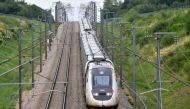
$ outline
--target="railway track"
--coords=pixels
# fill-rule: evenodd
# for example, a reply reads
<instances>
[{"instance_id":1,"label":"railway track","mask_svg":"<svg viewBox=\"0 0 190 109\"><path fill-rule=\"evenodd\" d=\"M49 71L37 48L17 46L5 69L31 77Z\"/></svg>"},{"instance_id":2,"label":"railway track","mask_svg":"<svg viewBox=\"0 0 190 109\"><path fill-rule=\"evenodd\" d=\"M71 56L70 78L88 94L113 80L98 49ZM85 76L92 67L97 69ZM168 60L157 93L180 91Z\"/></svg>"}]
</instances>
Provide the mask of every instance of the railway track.
<instances>
[{"instance_id":1,"label":"railway track","mask_svg":"<svg viewBox=\"0 0 190 109\"><path fill-rule=\"evenodd\" d=\"M68 84L69 73L70 65L71 56L72 42L72 36L73 27L71 23L68 23L66 28L66 32L64 38L63 44L62 45L61 52L59 56L58 63L56 68L55 75L54 75L51 87L48 98L45 108L46 109L65 109L66 105L67 90ZM62 84L57 84L57 82L61 82L64 81L64 85ZM71 27L72 29L68 29Z\"/></svg>"},{"instance_id":2,"label":"railway track","mask_svg":"<svg viewBox=\"0 0 190 109\"><path fill-rule=\"evenodd\" d=\"M54 84L39 84L34 92L35 95L32 102L29 104L27 109L87 109L86 105L83 86L83 80L81 68L80 53L80 30L79 23L77 22L68 22L61 25L58 32L58 39L55 43L55 48L52 50L54 50L53 55L49 55L49 59L53 59L49 62L51 63L46 63L46 67L42 70L46 73L45 77L49 79L46 79L42 78L41 82L45 82L52 83ZM124 108L131 109L128 106L132 107L127 102L126 104L127 98L124 93L120 90L119 98L120 98L118 109L126 109Z\"/></svg>"}]
</instances>

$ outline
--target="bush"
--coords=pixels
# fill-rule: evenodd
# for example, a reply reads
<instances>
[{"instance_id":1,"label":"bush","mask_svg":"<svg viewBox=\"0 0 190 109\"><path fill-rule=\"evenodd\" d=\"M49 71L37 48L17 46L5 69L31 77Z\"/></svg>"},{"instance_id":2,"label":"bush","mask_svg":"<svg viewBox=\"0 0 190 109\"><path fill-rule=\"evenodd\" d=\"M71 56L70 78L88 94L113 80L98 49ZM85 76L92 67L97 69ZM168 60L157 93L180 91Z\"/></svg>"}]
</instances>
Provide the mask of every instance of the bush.
<instances>
[{"instance_id":1,"label":"bush","mask_svg":"<svg viewBox=\"0 0 190 109\"><path fill-rule=\"evenodd\" d=\"M159 22L153 27L152 31L155 32L162 31L164 31L162 30L167 31L167 27L169 26L169 22L165 20L163 20Z\"/></svg>"},{"instance_id":2,"label":"bush","mask_svg":"<svg viewBox=\"0 0 190 109\"><path fill-rule=\"evenodd\" d=\"M178 72L183 66L184 60L184 56L183 56L180 54L176 55L175 55L171 57L167 57L170 58L168 60L168 64L167 64L169 67L170 68L175 72Z\"/></svg>"},{"instance_id":3,"label":"bush","mask_svg":"<svg viewBox=\"0 0 190 109\"><path fill-rule=\"evenodd\" d=\"M17 11L18 13L21 9L18 5L18 4L13 2L9 3L5 2L6 3L0 3L0 13L11 14L17 14Z\"/></svg>"},{"instance_id":4,"label":"bush","mask_svg":"<svg viewBox=\"0 0 190 109\"><path fill-rule=\"evenodd\" d=\"M22 16L29 18L37 18L40 14L41 16L42 9L38 7L35 5L27 5L26 3L22 3L21 1L21 3L9 2L0 2L0 13L8 14L12 14Z\"/></svg>"},{"instance_id":5,"label":"bush","mask_svg":"<svg viewBox=\"0 0 190 109\"><path fill-rule=\"evenodd\" d=\"M134 9L132 9L128 11L128 16L129 14L128 19L129 20L127 21L132 22L137 18L139 17L139 13Z\"/></svg>"},{"instance_id":6,"label":"bush","mask_svg":"<svg viewBox=\"0 0 190 109\"><path fill-rule=\"evenodd\" d=\"M190 12L187 17L186 24L186 34L189 35L190 33Z\"/></svg>"},{"instance_id":7,"label":"bush","mask_svg":"<svg viewBox=\"0 0 190 109\"><path fill-rule=\"evenodd\" d=\"M183 68L186 73L187 75L188 73L188 78L190 81L190 75L189 70L190 72L190 66L189 68L190 64L190 61L186 62L188 63L185 63Z\"/></svg>"},{"instance_id":8,"label":"bush","mask_svg":"<svg viewBox=\"0 0 190 109\"><path fill-rule=\"evenodd\" d=\"M169 36L163 36L161 39L161 48L171 45L175 43L174 38L175 37Z\"/></svg>"},{"instance_id":9,"label":"bush","mask_svg":"<svg viewBox=\"0 0 190 109\"><path fill-rule=\"evenodd\" d=\"M155 5L149 4L141 4L143 5L138 5L136 8L139 13L146 13L155 11L156 9Z\"/></svg>"},{"instance_id":10,"label":"bush","mask_svg":"<svg viewBox=\"0 0 190 109\"><path fill-rule=\"evenodd\" d=\"M188 42L184 44L184 51L189 51L190 49L190 42ZM184 52L185 56L190 59L190 52Z\"/></svg>"}]
</instances>

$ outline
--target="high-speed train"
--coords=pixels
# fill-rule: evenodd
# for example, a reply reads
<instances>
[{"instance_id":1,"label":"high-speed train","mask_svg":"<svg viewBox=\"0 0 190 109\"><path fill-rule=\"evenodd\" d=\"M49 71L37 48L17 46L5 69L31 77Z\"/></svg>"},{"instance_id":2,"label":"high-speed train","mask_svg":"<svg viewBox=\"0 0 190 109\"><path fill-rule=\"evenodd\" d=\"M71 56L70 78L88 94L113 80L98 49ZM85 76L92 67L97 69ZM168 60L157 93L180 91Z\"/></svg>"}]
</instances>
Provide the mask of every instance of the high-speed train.
<instances>
[{"instance_id":1,"label":"high-speed train","mask_svg":"<svg viewBox=\"0 0 190 109\"><path fill-rule=\"evenodd\" d=\"M80 39L81 59L82 64L83 68L83 78L85 95L86 99L86 103L88 108L95 107L108 107L117 108L118 104L118 88L116 80L116 78L114 70L114 66L112 62L106 55L96 37L95 32L92 28L90 23L88 19L87 18L83 18L80 23L81 31Z\"/></svg>"}]
</instances>

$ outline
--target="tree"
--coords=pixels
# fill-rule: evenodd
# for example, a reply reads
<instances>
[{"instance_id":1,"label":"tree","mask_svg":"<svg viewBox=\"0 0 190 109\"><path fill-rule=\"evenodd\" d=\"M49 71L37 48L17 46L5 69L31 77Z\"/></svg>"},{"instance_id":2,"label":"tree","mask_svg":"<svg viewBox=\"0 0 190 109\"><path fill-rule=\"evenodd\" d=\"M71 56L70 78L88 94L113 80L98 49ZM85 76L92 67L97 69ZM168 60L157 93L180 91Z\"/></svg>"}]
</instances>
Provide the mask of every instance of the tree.
<instances>
[{"instance_id":1,"label":"tree","mask_svg":"<svg viewBox=\"0 0 190 109\"><path fill-rule=\"evenodd\" d=\"M113 4L112 0L105 0L104 3L104 4L103 8L106 9L110 9Z\"/></svg>"}]
</instances>

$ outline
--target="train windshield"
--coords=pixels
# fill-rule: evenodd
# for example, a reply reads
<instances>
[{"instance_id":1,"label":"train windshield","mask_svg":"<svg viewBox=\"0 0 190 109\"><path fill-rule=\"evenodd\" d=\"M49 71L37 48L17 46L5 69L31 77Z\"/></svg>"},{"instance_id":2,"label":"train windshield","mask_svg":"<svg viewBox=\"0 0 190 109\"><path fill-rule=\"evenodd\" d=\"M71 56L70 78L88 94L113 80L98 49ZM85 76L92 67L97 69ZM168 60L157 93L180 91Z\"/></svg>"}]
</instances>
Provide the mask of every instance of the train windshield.
<instances>
[{"instance_id":1,"label":"train windshield","mask_svg":"<svg viewBox=\"0 0 190 109\"><path fill-rule=\"evenodd\" d=\"M110 84L110 76L94 76L94 86L109 86Z\"/></svg>"},{"instance_id":2,"label":"train windshield","mask_svg":"<svg viewBox=\"0 0 190 109\"><path fill-rule=\"evenodd\" d=\"M113 72L111 68L94 68L93 70L92 68L92 73L93 77L92 78L93 82L93 86L95 87L108 86L108 87L111 86L112 82L112 77L111 79L112 75L112 71Z\"/></svg>"}]
</instances>

